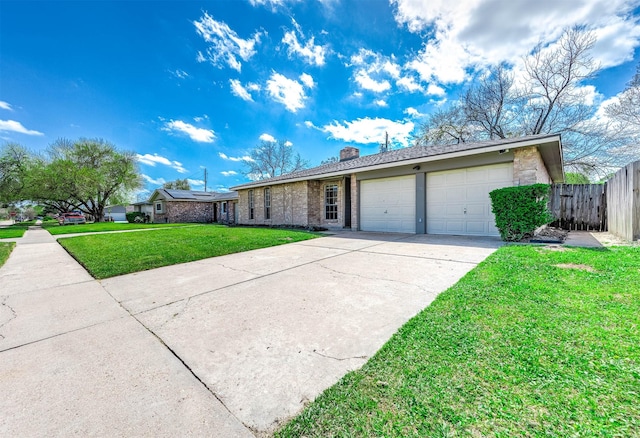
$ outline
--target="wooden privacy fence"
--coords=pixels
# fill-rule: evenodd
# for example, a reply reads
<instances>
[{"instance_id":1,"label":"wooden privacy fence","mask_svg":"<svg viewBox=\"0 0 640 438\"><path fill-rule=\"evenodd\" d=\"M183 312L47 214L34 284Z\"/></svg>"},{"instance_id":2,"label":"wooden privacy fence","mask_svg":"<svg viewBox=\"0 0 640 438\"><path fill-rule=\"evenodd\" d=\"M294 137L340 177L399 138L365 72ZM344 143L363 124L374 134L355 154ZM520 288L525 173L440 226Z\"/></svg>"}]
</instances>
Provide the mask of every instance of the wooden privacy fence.
<instances>
[{"instance_id":1,"label":"wooden privacy fence","mask_svg":"<svg viewBox=\"0 0 640 438\"><path fill-rule=\"evenodd\" d=\"M619 170L607 183L608 214L609 220L609 231L627 240L635 240L640 239L640 161L636 161Z\"/></svg>"},{"instance_id":2,"label":"wooden privacy fence","mask_svg":"<svg viewBox=\"0 0 640 438\"><path fill-rule=\"evenodd\" d=\"M549 204L550 212L558 219L550 225L570 230L607 231L607 208L606 183L604 184L552 184Z\"/></svg>"}]
</instances>

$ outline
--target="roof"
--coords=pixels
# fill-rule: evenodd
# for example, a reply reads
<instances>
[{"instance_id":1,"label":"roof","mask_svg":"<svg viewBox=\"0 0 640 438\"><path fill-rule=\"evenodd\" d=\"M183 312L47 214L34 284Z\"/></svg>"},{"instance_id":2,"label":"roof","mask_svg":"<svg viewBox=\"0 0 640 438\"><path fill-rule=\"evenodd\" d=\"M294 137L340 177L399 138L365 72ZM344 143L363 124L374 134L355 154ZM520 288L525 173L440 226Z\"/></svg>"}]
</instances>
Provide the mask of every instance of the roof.
<instances>
[{"instance_id":1,"label":"roof","mask_svg":"<svg viewBox=\"0 0 640 438\"><path fill-rule=\"evenodd\" d=\"M149 200L152 201L158 198L162 198L166 201L177 201L200 202L211 202L231 200L239 198L237 192L232 191L228 192L211 192L188 190L180 190L159 188L154 191Z\"/></svg>"},{"instance_id":2,"label":"roof","mask_svg":"<svg viewBox=\"0 0 640 438\"><path fill-rule=\"evenodd\" d=\"M269 185L275 183L302 181L312 179L336 176L377 169L393 167L428 161L442 160L456 157L473 155L505 149L538 146L539 150L553 180L563 180L563 170L560 134L543 134L498 140L470 143L462 143L449 145L419 146L408 147L319 166L284 175L252 182L232 187L233 190L244 189Z\"/></svg>"}]
</instances>

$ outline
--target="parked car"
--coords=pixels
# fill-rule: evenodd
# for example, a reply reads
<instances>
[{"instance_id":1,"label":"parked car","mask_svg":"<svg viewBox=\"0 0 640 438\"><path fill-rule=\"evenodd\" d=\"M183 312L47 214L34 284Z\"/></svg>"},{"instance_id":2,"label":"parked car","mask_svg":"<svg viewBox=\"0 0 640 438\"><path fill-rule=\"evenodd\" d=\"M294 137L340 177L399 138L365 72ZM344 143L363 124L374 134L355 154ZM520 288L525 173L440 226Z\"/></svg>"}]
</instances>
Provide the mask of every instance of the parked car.
<instances>
[{"instance_id":1,"label":"parked car","mask_svg":"<svg viewBox=\"0 0 640 438\"><path fill-rule=\"evenodd\" d=\"M63 213L58 216L57 220L60 225L79 224L85 224L86 220L83 214L75 212L69 213Z\"/></svg>"}]
</instances>

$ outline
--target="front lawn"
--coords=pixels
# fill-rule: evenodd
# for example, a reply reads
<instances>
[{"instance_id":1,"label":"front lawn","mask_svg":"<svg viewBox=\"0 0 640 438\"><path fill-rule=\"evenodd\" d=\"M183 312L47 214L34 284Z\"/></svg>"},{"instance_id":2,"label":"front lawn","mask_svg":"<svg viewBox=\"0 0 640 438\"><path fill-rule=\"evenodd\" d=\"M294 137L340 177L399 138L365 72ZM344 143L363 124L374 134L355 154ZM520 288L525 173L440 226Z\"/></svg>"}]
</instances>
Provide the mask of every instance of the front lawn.
<instances>
[{"instance_id":1,"label":"front lawn","mask_svg":"<svg viewBox=\"0 0 640 438\"><path fill-rule=\"evenodd\" d=\"M9 238L18 238L22 237L28 228L29 224L21 223L17 223L4 228L0 228L0 239Z\"/></svg>"},{"instance_id":2,"label":"front lawn","mask_svg":"<svg viewBox=\"0 0 640 438\"><path fill-rule=\"evenodd\" d=\"M15 245L15 243L11 242L0 242L0 267L5 263L9 256Z\"/></svg>"},{"instance_id":3,"label":"front lawn","mask_svg":"<svg viewBox=\"0 0 640 438\"><path fill-rule=\"evenodd\" d=\"M127 223L101 222L73 225L60 225L56 222L52 223L43 224L43 228L53 235L70 234L94 232L119 231L155 228L167 228L191 226L200 226L200 224L170 223L166 224L154 223L147 224L141 223Z\"/></svg>"},{"instance_id":4,"label":"front lawn","mask_svg":"<svg viewBox=\"0 0 640 438\"><path fill-rule=\"evenodd\" d=\"M166 229L153 232L103 234L65 238L58 241L64 247L96 278L100 279L180 263L272 246L315 238L316 234L304 231L279 229L229 227L218 225L205 225L201 226Z\"/></svg>"},{"instance_id":5,"label":"front lawn","mask_svg":"<svg viewBox=\"0 0 640 438\"><path fill-rule=\"evenodd\" d=\"M575 248L560 251L530 246L508 246L500 249L400 329L362 369L352 372L322 394L299 415L275 435L280 437L383 436L447 437L452 436L640 436L640 247L621 247L599 250Z\"/></svg>"}]
</instances>

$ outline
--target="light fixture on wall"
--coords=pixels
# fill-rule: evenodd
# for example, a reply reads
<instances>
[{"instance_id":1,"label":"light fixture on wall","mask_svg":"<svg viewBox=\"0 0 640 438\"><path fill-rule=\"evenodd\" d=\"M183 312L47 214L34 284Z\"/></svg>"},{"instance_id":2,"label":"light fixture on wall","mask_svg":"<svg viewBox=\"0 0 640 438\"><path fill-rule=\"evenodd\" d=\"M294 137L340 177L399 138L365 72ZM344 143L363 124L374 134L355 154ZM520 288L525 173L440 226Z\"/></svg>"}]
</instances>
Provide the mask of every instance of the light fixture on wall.
<instances>
[{"instance_id":1,"label":"light fixture on wall","mask_svg":"<svg viewBox=\"0 0 640 438\"><path fill-rule=\"evenodd\" d=\"M499 149L499 154L504 154L510 151L508 150L510 149L501 149L500 151Z\"/></svg>"},{"instance_id":2,"label":"light fixture on wall","mask_svg":"<svg viewBox=\"0 0 640 438\"><path fill-rule=\"evenodd\" d=\"M413 167L413 170L420 170L420 165L417 165Z\"/></svg>"}]
</instances>

